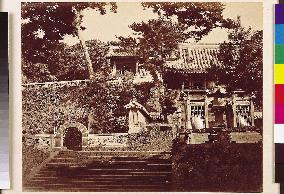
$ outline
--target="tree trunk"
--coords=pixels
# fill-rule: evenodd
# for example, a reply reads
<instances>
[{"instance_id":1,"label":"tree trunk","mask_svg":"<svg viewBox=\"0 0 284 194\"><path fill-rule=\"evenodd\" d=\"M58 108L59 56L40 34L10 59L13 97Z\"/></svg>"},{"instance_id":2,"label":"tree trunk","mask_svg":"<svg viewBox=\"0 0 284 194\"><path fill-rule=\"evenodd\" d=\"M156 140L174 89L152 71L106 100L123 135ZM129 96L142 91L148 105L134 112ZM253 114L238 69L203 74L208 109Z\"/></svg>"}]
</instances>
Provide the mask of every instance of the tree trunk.
<instances>
[{"instance_id":1,"label":"tree trunk","mask_svg":"<svg viewBox=\"0 0 284 194\"><path fill-rule=\"evenodd\" d=\"M91 80L94 79L95 75L94 77L94 72L92 64L88 50L87 46L86 45L85 41L82 35L81 24L81 16L80 12L76 12L78 11L74 9L76 14L76 18L74 22L75 25L77 29L77 35L80 42L82 46L85 56L86 60L89 73L89 77Z\"/></svg>"},{"instance_id":2,"label":"tree trunk","mask_svg":"<svg viewBox=\"0 0 284 194\"><path fill-rule=\"evenodd\" d=\"M87 45L86 47L85 41L82 36L81 34L81 30L79 28L78 30L78 37L82 46L82 48L83 48L87 63L89 73L89 77L91 80L94 79L94 72L92 64L88 50Z\"/></svg>"}]
</instances>

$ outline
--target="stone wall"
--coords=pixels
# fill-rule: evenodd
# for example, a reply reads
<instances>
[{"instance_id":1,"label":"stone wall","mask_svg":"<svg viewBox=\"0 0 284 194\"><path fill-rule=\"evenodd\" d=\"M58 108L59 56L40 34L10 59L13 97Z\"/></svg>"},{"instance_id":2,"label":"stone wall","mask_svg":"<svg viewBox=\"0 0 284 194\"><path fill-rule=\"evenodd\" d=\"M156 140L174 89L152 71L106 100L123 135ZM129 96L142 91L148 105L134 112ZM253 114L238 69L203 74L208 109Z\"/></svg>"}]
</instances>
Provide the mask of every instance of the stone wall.
<instances>
[{"instance_id":1,"label":"stone wall","mask_svg":"<svg viewBox=\"0 0 284 194\"><path fill-rule=\"evenodd\" d=\"M53 135L49 134L39 134L35 135L23 135L23 142L25 142L25 145L30 146L34 146L40 149L52 149L53 147Z\"/></svg>"},{"instance_id":2,"label":"stone wall","mask_svg":"<svg viewBox=\"0 0 284 194\"><path fill-rule=\"evenodd\" d=\"M228 142L235 143L257 143L262 142L262 135L261 131L256 130L246 131L226 131L222 130L218 131L212 131L204 130L197 132L193 132L187 135L186 142L188 144L193 144L214 143L218 143L226 141Z\"/></svg>"},{"instance_id":3,"label":"stone wall","mask_svg":"<svg viewBox=\"0 0 284 194\"><path fill-rule=\"evenodd\" d=\"M231 132L230 134L230 138L231 142L240 143L257 143L262 141L262 135L260 133L251 131L247 131L249 132Z\"/></svg>"},{"instance_id":4,"label":"stone wall","mask_svg":"<svg viewBox=\"0 0 284 194\"><path fill-rule=\"evenodd\" d=\"M127 133L116 133L112 134L89 134L88 139L88 143L89 147L126 147L128 142Z\"/></svg>"}]
</instances>

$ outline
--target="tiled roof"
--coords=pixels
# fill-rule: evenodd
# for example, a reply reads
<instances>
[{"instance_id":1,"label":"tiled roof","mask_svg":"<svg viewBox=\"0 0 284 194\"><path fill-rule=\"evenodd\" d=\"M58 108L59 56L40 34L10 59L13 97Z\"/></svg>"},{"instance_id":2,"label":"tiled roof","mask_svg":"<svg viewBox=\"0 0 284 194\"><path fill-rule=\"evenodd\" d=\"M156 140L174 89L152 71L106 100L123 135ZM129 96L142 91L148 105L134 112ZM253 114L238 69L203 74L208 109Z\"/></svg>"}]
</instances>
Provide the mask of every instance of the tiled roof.
<instances>
[{"instance_id":1,"label":"tiled roof","mask_svg":"<svg viewBox=\"0 0 284 194\"><path fill-rule=\"evenodd\" d=\"M217 56L218 52L219 45L199 44L195 45L191 44L181 44L179 50L182 54L180 55L180 59L172 60L167 61L165 65L168 69L172 70L188 72L197 73L205 73L209 67L211 67L213 64L219 66L221 65L221 62L219 61ZM183 57L186 56L188 57Z\"/></svg>"},{"instance_id":2,"label":"tiled roof","mask_svg":"<svg viewBox=\"0 0 284 194\"><path fill-rule=\"evenodd\" d=\"M218 53L219 45L217 44L194 44L182 43L184 44L179 44L179 52L181 53L179 58L170 59L166 61L165 66L166 68L171 70L187 72L196 73L205 73L209 67L211 67L213 64L218 66L222 64L221 63L218 59L217 55ZM135 57L135 56L133 52L126 52L120 51L118 47L111 47L108 57Z\"/></svg>"},{"instance_id":3,"label":"tiled roof","mask_svg":"<svg viewBox=\"0 0 284 194\"><path fill-rule=\"evenodd\" d=\"M106 56L109 57L134 57L136 56L131 53L127 52L113 52L111 53L110 53Z\"/></svg>"},{"instance_id":4,"label":"tiled roof","mask_svg":"<svg viewBox=\"0 0 284 194\"><path fill-rule=\"evenodd\" d=\"M115 46L111 46L113 47L110 47L110 50L107 56L108 57L135 57L135 56L134 52L131 52L127 51L129 52L123 51L121 51L119 47Z\"/></svg>"}]
</instances>

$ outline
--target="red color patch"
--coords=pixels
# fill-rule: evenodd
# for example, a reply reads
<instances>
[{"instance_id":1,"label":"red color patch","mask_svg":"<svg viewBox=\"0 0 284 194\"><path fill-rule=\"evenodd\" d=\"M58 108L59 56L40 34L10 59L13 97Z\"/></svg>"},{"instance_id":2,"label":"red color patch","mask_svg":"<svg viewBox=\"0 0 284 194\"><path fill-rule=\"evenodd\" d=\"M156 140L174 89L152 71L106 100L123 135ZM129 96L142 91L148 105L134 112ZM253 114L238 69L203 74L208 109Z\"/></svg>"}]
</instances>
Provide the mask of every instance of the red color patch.
<instances>
[{"instance_id":1,"label":"red color patch","mask_svg":"<svg viewBox=\"0 0 284 194\"><path fill-rule=\"evenodd\" d=\"M278 104L284 104L284 84L276 84L275 87L275 102L276 106Z\"/></svg>"}]
</instances>

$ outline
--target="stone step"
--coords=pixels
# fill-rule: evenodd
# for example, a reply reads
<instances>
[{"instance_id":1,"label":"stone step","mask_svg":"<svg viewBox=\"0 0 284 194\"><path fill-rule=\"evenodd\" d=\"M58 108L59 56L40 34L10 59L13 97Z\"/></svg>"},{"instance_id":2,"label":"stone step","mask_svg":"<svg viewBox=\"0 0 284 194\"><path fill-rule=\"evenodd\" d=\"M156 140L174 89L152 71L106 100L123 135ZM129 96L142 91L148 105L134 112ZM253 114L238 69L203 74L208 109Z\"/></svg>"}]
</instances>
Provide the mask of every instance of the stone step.
<instances>
[{"instance_id":1,"label":"stone step","mask_svg":"<svg viewBox=\"0 0 284 194\"><path fill-rule=\"evenodd\" d=\"M104 187L82 188L78 188L72 187L66 188L43 188L39 186L35 187L25 187L24 191L37 192L47 192L45 191L52 192L167 192L171 191L171 188L166 187L156 188L149 188L145 187L141 188L114 188Z\"/></svg>"},{"instance_id":2,"label":"stone step","mask_svg":"<svg viewBox=\"0 0 284 194\"><path fill-rule=\"evenodd\" d=\"M136 151L130 152L121 151L113 152L102 152L94 151L96 152L88 151L62 151L56 156L59 157L76 157L97 156L102 156L100 157L106 156L104 157L110 156L115 157L115 156L119 157L123 157L140 156L158 156L156 155L165 156L169 156L172 154L169 152L140 152Z\"/></svg>"},{"instance_id":3,"label":"stone step","mask_svg":"<svg viewBox=\"0 0 284 194\"><path fill-rule=\"evenodd\" d=\"M142 159L132 158L126 157L122 159L120 158L111 158L108 160L94 159L96 158L88 157L90 158L85 158L86 160L96 162L114 162L129 163L133 162L142 163L167 163L171 164L171 160L167 159L154 158ZM79 158L54 158L49 162L53 163L51 162L81 162L85 159Z\"/></svg>"},{"instance_id":4,"label":"stone step","mask_svg":"<svg viewBox=\"0 0 284 194\"><path fill-rule=\"evenodd\" d=\"M172 183L166 182L155 182L149 183L151 182L135 181L123 181L117 182L119 181L105 182L92 181L66 180L63 179L58 182L58 181L31 181L28 185L27 183L26 187L36 187L40 185L40 187L45 188L55 188L53 187L62 188L90 188L98 187L117 188L140 188L144 186L145 187L149 188L170 187Z\"/></svg>"},{"instance_id":5,"label":"stone step","mask_svg":"<svg viewBox=\"0 0 284 194\"><path fill-rule=\"evenodd\" d=\"M143 158L125 157L95 157L89 156L91 157L78 157L80 158L74 157L64 158L62 157L58 158L54 158L50 161L53 162L78 162L87 161L92 162L90 161L97 162L115 161L128 162L126 163L132 162L147 163L151 162L151 163L155 162L160 163L171 163L171 159L155 158Z\"/></svg>"},{"instance_id":6,"label":"stone step","mask_svg":"<svg viewBox=\"0 0 284 194\"><path fill-rule=\"evenodd\" d=\"M90 159L95 161L108 160L118 160L125 161L130 160L137 161L141 160L150 161L148 160L160 161L164 160L167 161L171 161L171 158L168 156L154 156L148 157L150 156L144 157L126 156L121 157L115 156L79 156L57 156L53 158L57 160L63 160L74 161L79 160Z\"/></svg>"},{"instance_id":7,"label":"stone step","mask_svg":"<svg viewBox=\"0 0 284 194\"><path fill-rule=\"evenodd\" d=\"M118 178L137 179L139 178L144 179L155 179L170 178L172 177L167 174L158 174L160 175L154 174L133 174L103 174L99 175L93 174L79 174L76 176L67 176L70 178L84 179L85 178L103 178L101 179L110 178L115 178L120 179ZM53 175L49 175L46 173L39 173L35 175L34 178L56 178L61 177L59 178L64 178L64 176L62 177L58 176L56 173Z\"/></svg>"},{"instance_id":8,"label":"stone step","mask_svg":"<svg viewBox=\"0 0 284 194\"><path fill-rule=\"evenodd\" d=\"M77 185L75 181L73 182L66 183L62 181L63 182L57 183L53 183L47 182L41 183L41 185L40 186L44 188L49 188L53 187L62 188L74 187L77 188L91 188L97 187L116 188L144 188L142 187L153 188L166 187L168 186L164 183L156 184L134 184L122 184L124 183L118 184L114 184L104 183L106 184L100 183L88 183L90 184L84 183L84 184L79 182ZM35 182L35 183L31 182L27 187L37 187L39 183Z\"/></svg>"},{"instance_id":9,"label":"stone step","mask_svg":"<svg viewBox=\"0 0 284 194\"><path fill-rule=\"evenodd\" d=\"M91 168L112 169L114 170L117 169L147 169L152 170L157 169L161 169L161 170L165 169L171 170L173 165L169 164L148 163L150 164L132 163L127 164L123 163L115 163L111 164L103 163L100 164L94 163L83 164L79 163L49 163L41 170L55 170L59 169L72 170L77 170L75 169L81 170L82 168L86 169Z\"/></svg>"},{"instance_id":10,"label":"stone step","mask_svg":"<svg viewBox=\"0 0 284 194\"><path fill-rule=\"evenodd\" d=\"M137 161L152 162L166 162L171 163L171 160L170 159L156 158L145 158L129 157L114 157L110 160L113 161L129 162L133 161L133 162Z\"/></svg>"},{"instance_id":11,"label":"stone step","mask_svg":"<svg viewBox=\"0 0 284 194\"><path fill-rule=\"evenodd\" d=\"M169 154L165 154L145 152L147 156L141 157L138 152L119 152L114 154L113 152L95 152L85 151L81 152L67 151L61 151L58 155L43 167L28 183L24 185L24 189L28 191L80 191L84 192L93 191L113 191L111 192L128 191L136 192L138 191L153 192L170 191L172 182L171 172L172 170L172 163Z\"/></svg>"},{"instance_id":12,"label":"stone step","mask_svg":"<svg viewBox=\"0 0 284 194\"><path fill-rule=\"evenodd\" d=\"M132 164L132 163L127 164L117 163L112 163L111 165L109 164L90 164L86 167L90 168L94 168L109 169L143 169L147 169L151 171L159 170L160 171L171 171L172 167L172 165L170 164L160 164L156 163L150 164L142 164L136 163Z\"/></svg>"},{"instance_id":13,"label":"stone step","mask_svg":"<svg viewBox=\"0 0 284 194\"><path fill-rule=\"evenodd\" d=\"M118 170L116 171L111 169L109 170L102 170L92 169L94 170L89 169L91 170L86 170L83 172L77 171L69 172L63 171L65 172L52 172L54 171L46 172L40 172L36 175L40 176L65 177L76 177L90 175L90 176L97 175L116 175L120 176L124 175L128 175L132 176L133 175L154 176L167 175L171 175L171 174L170 170L169 172L165 171L163 172L155 171L157 172L149 171L143 171L139 170L135 171L127 170Z\"/></svg>"},{"instance_id":14,"label":"stone step","mask_svg":"<svg viewBox=\"0 0 284 194\"><path fill-rule=\"evenodd\" d=\"M142 176L127 176L129 177L121 176L117 177L111 176L112 177L92 176L78 176L80 177L68 178L64 178L67 180L76 180L95 181L127 181L131 182L133 181L154 182L171 182L171 177L167 176L146 176L148 177ZM62 180L62 177L55 177L39 176L35 176L35 177L30 180L33 181L39 181L37 182L44 181L58 181Z\"/></svg>"},{"instance_id":15,"label":"stone step","mask_svg":"<svg viewBox=\"0 0 284 194\"><path fill-rule=\"evenodd\" d=\"M116 179L117 180L101 180L93 179L95 180L87 179L88 180L83 179L79 180L74 178L72 179L62 179L58 178L56 179L32 179L29 184L29 186L36 186L39 184L43 185L50 184L55 184L59 183L63 184L80 185L82 184L87 185L110 185L108 184L115 185L161 185L167 185L172 183L168 180L142 180L144 179L137 180L129 179L123 180L125 179L120 180Z\"/></svg>"}]
</instances>

